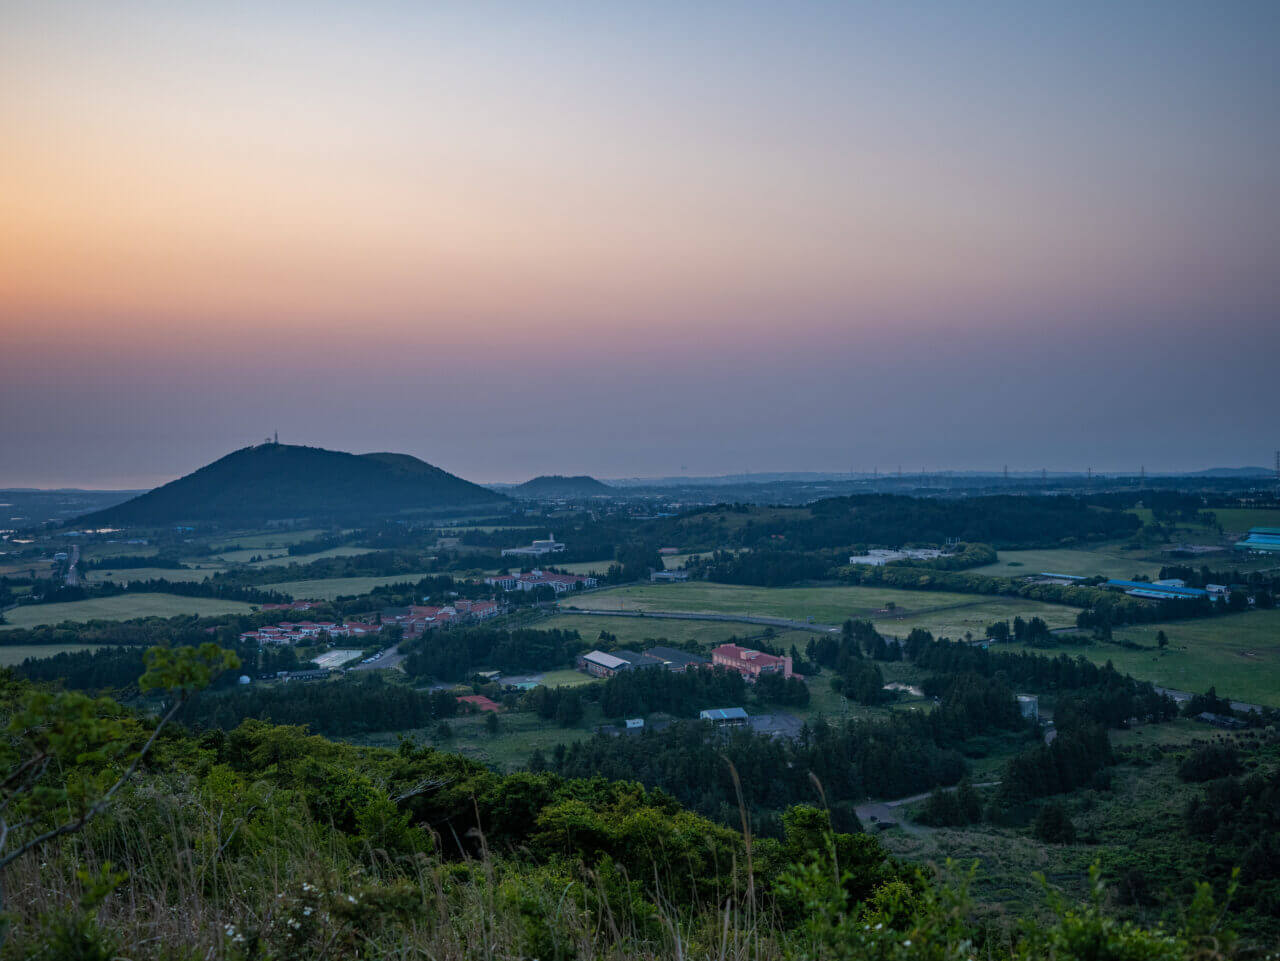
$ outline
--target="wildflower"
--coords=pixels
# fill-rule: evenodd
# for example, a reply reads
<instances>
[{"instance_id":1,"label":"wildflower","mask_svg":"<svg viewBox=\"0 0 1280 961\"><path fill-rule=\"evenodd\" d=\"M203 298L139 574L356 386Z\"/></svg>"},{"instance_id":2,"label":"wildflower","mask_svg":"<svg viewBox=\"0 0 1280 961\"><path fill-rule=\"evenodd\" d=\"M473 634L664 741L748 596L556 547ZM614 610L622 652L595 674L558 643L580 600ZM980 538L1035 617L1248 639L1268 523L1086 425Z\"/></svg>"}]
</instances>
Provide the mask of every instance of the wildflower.
<instances>
[{"instance_id":1,"label":"wildflower","mask_svg":"<svg viewBox=\"0 0 1280 961\"><path fill-rule=\"evenodd\" d=\"M303 912L305 916L310 916L312 912L312 908L309 906L305 906Z\"/></svg>"},{"instance_id":2,"label":"wildflower","mask_svg":"<svg viewBox=\"0 0 1280 961\"><path fill-rule=\"evenodd\" d=\"M355 904L356 902L356 898L348 894L347 899L350 903Z\"/></svg>"},{"instance_id":3,"label":"wildflower","mask_svg":"<svg viewBox=\"0 0 1280 961\"><path fill-rule=\"evenodd\" d=\"M903 941L903 946L906 947L910 947L911 943L910 939L908 939Z\"/></svg>"},{"instance_id":4,"label":"wildflower","mask_svg":"<svg viewBox=\"0 0 1280 961\"><path fill-rule=\"evenodd\" d=\"M875 930L880 930L884 927L882 923L877 923L876 927L875 925Z\"/></svg>"}]
</instances>

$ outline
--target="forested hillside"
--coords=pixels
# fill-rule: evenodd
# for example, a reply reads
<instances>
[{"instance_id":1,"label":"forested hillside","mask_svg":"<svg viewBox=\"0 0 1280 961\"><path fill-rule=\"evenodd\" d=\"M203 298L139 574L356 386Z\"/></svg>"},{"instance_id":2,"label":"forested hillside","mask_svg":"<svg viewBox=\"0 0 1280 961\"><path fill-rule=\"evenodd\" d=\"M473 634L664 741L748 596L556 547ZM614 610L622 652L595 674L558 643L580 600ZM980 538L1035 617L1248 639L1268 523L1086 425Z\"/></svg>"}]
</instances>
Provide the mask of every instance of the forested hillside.
<instances>
[{"instance_id":1,"label":"forested hillside","mask_svg":"<svg viewBox=\"0 0 1280 961\"><path fill-rule=\"evenodd\" d=\"M78 518L77 523L86 526L158 526L186 523L215 523L227 526L245 526L275 519L310 518L349 518L468 506L493 507L507 498L407 455L383 453L361 455L293 445L265 444L238 450L186 476L119 505Z\"/></svg>"}]
</instances>

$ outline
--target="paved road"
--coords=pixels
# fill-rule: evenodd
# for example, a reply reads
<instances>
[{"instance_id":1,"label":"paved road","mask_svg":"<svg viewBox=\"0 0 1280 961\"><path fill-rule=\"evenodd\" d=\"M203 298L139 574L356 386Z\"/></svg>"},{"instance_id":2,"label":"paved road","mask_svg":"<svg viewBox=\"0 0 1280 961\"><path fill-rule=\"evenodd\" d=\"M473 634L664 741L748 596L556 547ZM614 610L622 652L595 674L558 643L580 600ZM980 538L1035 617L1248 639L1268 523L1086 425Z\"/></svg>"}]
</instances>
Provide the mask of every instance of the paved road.
<instances>
[{"instance_id":1,"label":"paved road","mask_svg":"<svg viewBox=\"0 0 1280 961\"><path fill-rule=\"evenodd\" d=\"M912 823L903 818L899 818L896 809L924 800L932 791L894 800L866 802L855 807L856 814L865 828L871 827L873 818L879 821L895 821L906 833L918 835L928 833L932 829ZM999 781L979 783L973 786L980 788L997 786ZM955 786L944 789L948 791L956 790Z\"/></svg>"},{"instance_id":2,"label":"paved road","mask_svg":"<svg viewBox=\"0 0 1280 961\"><path fill-rule=\"evenodd\" d=\"M71 550L68 566L65 577L65 586L76 587L81 585L81 576L78 568L78 564L80 560L80 546L74 545Z\"/></svg>"},{"instance_id":3,"label":"paved road","mask_svg":"<svg viewBox=\"0 0 1280 961\"><path fill-rule=\"evenodd\" d=\"M1190 692L1175 690L1156 686L1155 690L1170 697L1180 704L1190 700L1195 695ZM1253 711L1262 712L1268 709L1264 706L1240 701L1231 701L1230 705L1233 710L1241 712L1248 712Z\"/></svg>"},{"instance_id":4,"label":"paved road","mask_svg":"<svg viewBox=\"0 0 1280 961\"><path fill-rule=\"evenodd\" d=\"M354 671L390 669L398 667L406 656L397 652L396 646L392 645L381 652L382 656L377 660L370 663L359 662L348 670Z\"/></svg>"}]
</instances>

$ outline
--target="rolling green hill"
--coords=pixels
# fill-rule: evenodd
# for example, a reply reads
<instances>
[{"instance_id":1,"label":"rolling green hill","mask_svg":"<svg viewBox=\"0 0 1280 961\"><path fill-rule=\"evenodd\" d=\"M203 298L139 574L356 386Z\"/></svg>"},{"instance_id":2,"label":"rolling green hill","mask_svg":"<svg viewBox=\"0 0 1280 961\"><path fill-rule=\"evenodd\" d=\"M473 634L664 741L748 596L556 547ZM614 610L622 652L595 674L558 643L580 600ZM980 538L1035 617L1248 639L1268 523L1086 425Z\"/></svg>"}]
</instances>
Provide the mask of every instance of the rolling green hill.
<instances>
[{"instance_id":1,"label":"rolling green hill","mask_svg":"<svg viewBox=\"0 0 1280 961\"><path fill-rule=\"evenodd\" d=\"M350 518L455 508L494 507L506 500L504 496L464 480L409 455L386 453L358 455L303 446L265 444L238 450L186 476L126 502L76 519L79 525L154 526L184 523L213 523L247 526L273 520L305 518Z\"/></svg>"}]
</instances>

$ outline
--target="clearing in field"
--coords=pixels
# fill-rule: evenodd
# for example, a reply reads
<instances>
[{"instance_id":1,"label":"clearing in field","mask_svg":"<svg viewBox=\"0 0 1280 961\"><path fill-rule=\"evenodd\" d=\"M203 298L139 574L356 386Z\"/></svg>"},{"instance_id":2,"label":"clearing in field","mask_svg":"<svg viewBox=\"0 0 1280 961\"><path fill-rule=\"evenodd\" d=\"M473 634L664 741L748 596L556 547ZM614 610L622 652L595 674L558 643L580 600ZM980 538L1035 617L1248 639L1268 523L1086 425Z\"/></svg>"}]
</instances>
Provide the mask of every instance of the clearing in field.
<instances>
[{"instance_id":1,"label":"clearing in field","mask_svg":"<svg viewBox=\"0 0 1280 961\"><path fill-rule=\"evenodd\" d=\"M42 658L51 657L61 653L72 653L82 651L92 652L106 645L90 644L50 644L46 645L0 645L0 667L10 667L18 665L28 658Z\"/></svg>"},{"instance_id":2,"label":"clearing in field","mask_svg":"<svg viewBox=\"0 0 1280 961\"><path fill-rule=\"evenodd\" d=\"M380 586L404 583L414 584L426 577L431 576L430 572L412 572L396 575L299 580L266 585L270 589L290 594L296 599L318 599L331 600L339 596L364 594Z\"/></svg>"},{"instance_id":3,"label":"clearing in field","mask_svg":"<svg viewBox=\"0 0 1280 961\"><path fill-rule=\"evenodd\" d=\"M1115 638L1149 646L1151 650L1135 650L1104 643L1063 649L1069 653L1078 653L1100 664L1110 660L1119 671L1172 689L1200 693L1215 685L1218 695L1250 703L1280 707L1280 610L1270 610L1115 629ZM1158 651L1156 636L1164 629L1170 645L1164 652Z\"/></svg>"},{"instance_id":4,"label":"clearing in field","mask_svg":"<svg viewBox=\"0 0 1280 961\"><path fill-rule=\"evenodd\" d=\"M250 613L254 608L245 602L208 598L198 598L158 593L127 593L110 597L63 603L22 606L5 611L6 625L0 625L0 631L18 628L28 628L44 625L55 625L65 621L84 622L97 619L121 621L144 617L172 617L182 615L213 616L232 613Z\"/></svg>"},{"instance_id":5,"label":"clearing in field","mask_svg":"<svg viewBox=\"0 0 1280 961\"><path fill-rule=\"evenodd\" d=\"M851 586L786 588L762 588L695 582L681 584L629 586L589 593L564 602L585 609L689 612L786 618L801 621L811 617L816 624L837 625L849 618L873 619L882 633L905 634L916 626L957 637L976 624L979 636L986 624L1016 616L1041 616L1053 627L1075 624L1075 608L1011 598L942 592L910 591L890 588Z\"/></svg>"}]
</instances>

